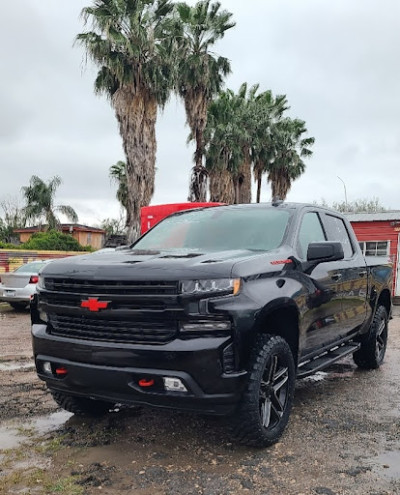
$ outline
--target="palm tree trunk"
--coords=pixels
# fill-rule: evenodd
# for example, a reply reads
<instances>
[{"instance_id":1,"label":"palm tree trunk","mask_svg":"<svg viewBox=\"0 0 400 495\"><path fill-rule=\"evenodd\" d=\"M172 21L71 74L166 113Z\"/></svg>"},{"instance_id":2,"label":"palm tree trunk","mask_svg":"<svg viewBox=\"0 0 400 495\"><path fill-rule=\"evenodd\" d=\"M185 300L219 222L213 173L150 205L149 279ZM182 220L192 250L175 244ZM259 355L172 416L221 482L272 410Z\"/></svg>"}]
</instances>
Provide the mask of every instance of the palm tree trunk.
<instances>
[{"instance_id":1,"label":"palm tree trunk","mask_svg":"<svg viewBox=\"0 0 400 495\"><path fill-rule=\"evenodd\" d=\"M127 161L127 187L128 191L127 206L127 237L129 244L140 236L140 212L142 207L149 205L154 191L156 148L155 126L157 118L157 101L143 88L136 88L135 95L128 87L122 87L114 94L113 104L119 124L124 149Z\"/></svg>"},{"instance_id":2,"label":"palm tree trunk","mask_svg":"<svg viewBox=\"0 0 400 495\"><path fill-rule=\"evenodd\" d=\"M209 173L210 197L210 202L219 202L229 204L233 204L235 200L235 188L231 173L225 169L223 170L211 170Z\"/></svg>"},{"instance_id":3,"label":"palm tree trunk","mask_svg":"<svg viewBox=\"0 0 400 495\"><path fill-rule=\"evenodd\" d=\"M289 191L291 187L291 181L287 171L284 167L278 167L269 172L267 181L271 183L272 195L272 200L285 200Z\"/></svg>"},{"instance_id":4,"label":"palm tree trunk","mask_svg":"<svg viewBox=\"0 0 400 495\"><path fill-rule=\"evenodd\" d=\"M188 201L197 202L203 202L207 201L207 191L208 173L203 164L204 148L204 133L207 121L208 102L208 98L204 95L202 91L190 91L188 90L184 98L185 107L188 123L196 142L195 161L195 165L192 170L189 189Z\"/></svg>"},{"instance_id":5,"label":"palm tree trunk","mask_svg":"<svg viewBox=\"0 0 400 495\"><path fill-rule=\"evenodd\" d=\"M237 189L235 201L236 204L244 204L251 203L251 159L250 152L248 147L244 147L243 151L244 155L244 160L239 168L238 173L236 179Z\"/></svg>"},{"instance_id":6,"label":"palm tree trunk","mask_svg":"<svg viewBox=\"0 0 400 495\"><path fill-rule=\"evenodd\" d=\"M207 193L208 173L207 169L202 165L200 166L193 166L191 176L189 190L188 201L193 202L207 202Z\"/></svg>"},{"instance_id":7,"label":"palm tree trunk","mask_svg":"<svg viewBox=\"0 0 400 495\"><path fill-rule=\"evenodd\" d=\"M263 173L262 172L263 168L263 164L259 161L256 162L254 169L254 173L257 184L257 188L256 203L260 203L261 198L262 178Z\"/></svg>"}]
</instances>

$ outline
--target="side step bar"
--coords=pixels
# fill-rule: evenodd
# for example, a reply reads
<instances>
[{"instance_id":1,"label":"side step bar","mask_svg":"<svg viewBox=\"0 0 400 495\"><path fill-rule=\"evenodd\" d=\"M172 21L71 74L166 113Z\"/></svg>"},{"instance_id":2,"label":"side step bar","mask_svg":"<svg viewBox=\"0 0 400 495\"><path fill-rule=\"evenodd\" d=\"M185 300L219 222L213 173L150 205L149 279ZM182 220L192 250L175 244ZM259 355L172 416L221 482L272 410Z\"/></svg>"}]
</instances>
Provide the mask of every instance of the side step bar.
<instances>
[{"instance_id":1,"label":"side step bar","mask_svg":"<svg viewBox=\"0 0 400 495\"><path fill-rule=\"evenodd\" d=\"M361 344L355 342L351 342L335 347L321 355L313 359L300 364L298 368L297 378L303 378L311 375L318 371L323 369L327 367L338 360L349 354L352 354L359 349Z\"/></svg>"}]
</instances>

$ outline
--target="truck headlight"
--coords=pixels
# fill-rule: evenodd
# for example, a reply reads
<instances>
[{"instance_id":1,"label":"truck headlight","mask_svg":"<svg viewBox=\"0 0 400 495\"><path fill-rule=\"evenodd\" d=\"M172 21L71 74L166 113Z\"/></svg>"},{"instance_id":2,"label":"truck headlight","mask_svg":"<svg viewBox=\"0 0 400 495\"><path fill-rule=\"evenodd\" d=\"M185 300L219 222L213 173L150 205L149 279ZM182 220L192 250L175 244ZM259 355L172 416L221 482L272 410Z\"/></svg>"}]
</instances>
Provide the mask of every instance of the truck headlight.
<instances>
[{"instance_id":1,"label":"truck headlight","mask_svg":"<svg viewBox=\"0 0 400 495\"><path fill-rule=\"evenodd\" d=\"M180 322L180 330L182 333L213 332L229 331L232 329L232 325L230 321L191 321L187 322Z\"/></svg>"},{"instance_id":2,"label":"truck headlight","mask_svg":"<svg viewBox=\"0 0 400 495\"><path fill-rule=\"evenodd\" d=\"M45 281L43 275L41 275L39 274L37 285L37 287L41 288L45 288Z\"/></svg>"},{"instance_id":3,"label":"truck headlight","mask_svg":"<svg viewBox=\"0 0 400 495\"><path fill-rule=\"evenodd\" d=\"M208 279L206 280L189 280L181 282L180 291L183 294L191 294L195 295L219 293L223 293L236 295L240 291L241 281L240 279Z\"/></svg>"}]
</instances>

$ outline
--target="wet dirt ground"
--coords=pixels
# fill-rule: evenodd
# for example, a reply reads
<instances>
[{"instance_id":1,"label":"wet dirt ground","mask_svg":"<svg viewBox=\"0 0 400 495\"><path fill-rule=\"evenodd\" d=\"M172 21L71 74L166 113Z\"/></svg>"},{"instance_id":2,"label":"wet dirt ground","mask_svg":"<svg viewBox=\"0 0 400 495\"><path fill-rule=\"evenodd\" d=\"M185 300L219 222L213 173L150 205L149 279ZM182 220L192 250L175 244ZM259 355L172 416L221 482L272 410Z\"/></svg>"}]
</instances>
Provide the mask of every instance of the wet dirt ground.
<instances>
[{"instance_id":1,"label":"wet dirt ground","mask_svg":"<svg viewBox=\"0 0 400 495\"><path fill-rule=\"evenodd\" d=\"M358 371L349 357L327 370L297 383L295 402L288 428L282 440L270 449L258 450L235 445L230 441L227 420L165 411L128 409L112 413L102 420L83 420L58 409L43 385L36 377L31 359L29 316L27 312L17 312L0 303L0 494L64 494L68 495L121 494L150 495L218 495L244 494L269 495L400 495L400 311L396 308L394 319L390 322L390 341L385 363L378 371Z\"/></svg>"}]
</instances>

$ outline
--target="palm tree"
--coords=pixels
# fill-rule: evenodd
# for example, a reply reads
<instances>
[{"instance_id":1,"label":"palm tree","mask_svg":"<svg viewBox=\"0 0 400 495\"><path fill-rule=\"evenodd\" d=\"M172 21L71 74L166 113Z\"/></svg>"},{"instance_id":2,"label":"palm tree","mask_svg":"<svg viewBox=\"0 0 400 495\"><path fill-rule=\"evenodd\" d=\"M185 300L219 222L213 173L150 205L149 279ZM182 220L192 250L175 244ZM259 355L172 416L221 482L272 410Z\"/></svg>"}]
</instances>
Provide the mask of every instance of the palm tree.
<instances>
[{"instance_id":1,"label":"palm tree","mask_svg":"<svg viewBox=\"0 0 400 495\"><path fill-rule=\"evenodd\" d=\"M273 97L271 90L258 94L259 84L250 87L244 82L236 95L232 90L220 92L219 96L209 105L208 121L206 129L206 163L210 178L210 190L213 200L228 202L228 198L232 198L231 192L226 195L227 189L226 182L231 182L234 189L232 202L239 203L251 203L251 178L253 161L256 177L260 176L260 182L264 168L263 160L267 160L267 151L271 146L270 141L271 126L287 107L286 97L282 96ZM222 180L226 181L223 186L214 183ZM224 191L223 196L219 186Z\"/></svg>"},{"instance_id":2,"label":"palm tree","mask_svg":"<svg viewBox=\"0 0 400 495\"><path fill-rule=\"evenodd\" d=\"M254 125L252 132L251 147L251 152L253 163L253 171L255 179L257 183L257 196L256 200L259 204L261 196L262 176L268 169L269 164L274 157L272 142L273 130L282 117L283 113L290 108L287 99L285 95L278 95L274 97L271 91L268 90L254 97L250 103L250 117Z\"/></svg>"},{"instance_id":3,"label":"palm tree","mask_svg":"<svg viewBox=\"0 0 400 495\"><path fill-rule=\"evenodd\" d=\"M130 224L129 210L128 203L128 188L127 184L126 163L122 161L118 161L118 162L110 167L110 171L109 175L112 180L117 183L118 187L116 194L116 196L121 205L125 209L126 215L126 227Z\"/></svg>"},{"instance_id":4,"label":"palm tree","mask_svg":"<svg viewBox=\"0 0 400 495\"><path fill-rule=\"evenodd\" d=\"M74 223L78 221L78 217L75 211L71 206L65 205L54 205L54 199L57 188L61 185L62 181L59 176L54 176L47 184L37 176L33 175L30 180L30 185L22 188L23 195L26 201L26 205L24 209L24 213L27 220L40 220L45 219L48 229L57 229L60 223L56 215L58 212L64 215Z\"/></svg>"},{"instance_id":5,"label":"palm tree","mask_svg":"<svg viewBox=\"0 0 400 495\"><path fill-rule=\"evenodd\" d=\"M172 14L174 6L171 0L95 0L93 6L84 8L82 14L85 24L91 21L92 30L78 35L77 42L84 46L88 55L100 68L95 83L95 92L107 94L115 111L126 157L126 176L127 180L128 240L133 241L140 233L140 208L149 204L154 190L156 146L155 128L158 108L165 105L173 88L176 64L174 58L179 24Z\"/></svg>"},{"instance_id":6,"label":"palm tree","mask_svg":"<svg viewBox=\"0 0 400 495\"><path fill-rule=\"evenodd\" d=\"M230 204L235 203L236 195L234 177L243 159L243 151L241 145L242 134L241 119L242 109L241 107L242 103L231 89L223 92L220 92L219 97L212 101L209 107L207 125L205 131L205 140L206 146L205 150L206 160L206 165L209 176L210 201L222 202Z\"/></svg>"},{"instance_id":7,"label":"palm tree","mask_svg":"<svg viewBox=\"0 0 400 495\"><path fill-rule=\"evenodd\" d=\"M223 37L226 31L235 26L235 23L231 21L232 14L224 10L220 10L221 6L219 2L211 3L211 0L200 0L193 8L185 3L178 3L176 6L179 17L182 24L183 32L179 61L178 82L178 91L184 102L188 124L192 135L196 142L196 149L194 157L195 164L192 170L189 193L189 201L201 202L206 200L207 192L207 172L203 164L204 148L204 132L206 127L208 107L213 97L220 91L224 79L230 72L230 64L227 58L213 55L209 50L217 41Z\"/></svg>"},{"instance_id":8,"label":"palm tree","mask_svg":"<svg viewBox=\"0 0 400 495\"><path fill-rule=\"evenodd\" d=\"M259 88L259 84L255 84L248 90L248 83L243 83L239 89L238 93L235 97L236 119L236 124L240 130L238 137L238 144L240 147L240 152L238 155L239 165L231 171L235 188L235 204L251 203L251 189L252 167L251 145L256 128L256 124L254 109L254 104L256 100L256 95Z\"/></svg>"},{"instance_id":9,"label":"palm tree","mask_svg":"<svg viewBox=\"0 0 400 495\"><path fill-rule=\"evenodd\" d=\"M306 138L303 137L307 131L304 120L286 118L276 124L273 131L272 141L272 145L274 157L271 161L268 167L268 182L271 183L273 199L285 200L293 181L297 179L305 170L305 164L303 158L311 157L312 153L310 148L316 140L312 137Z\"/></svg>"}]
</instances>

